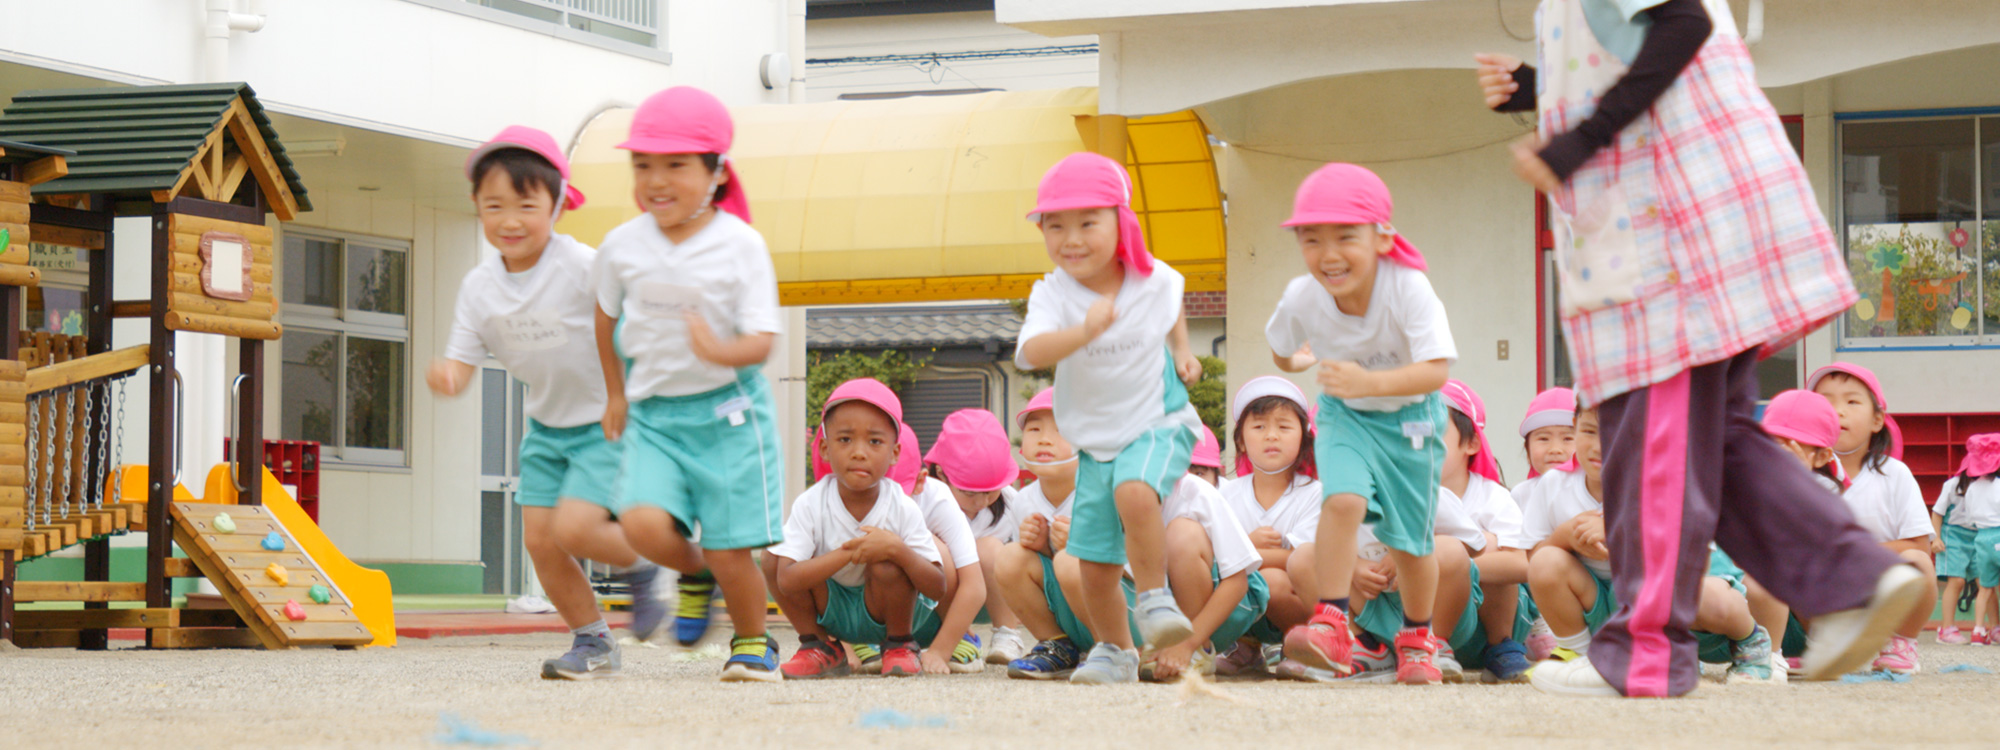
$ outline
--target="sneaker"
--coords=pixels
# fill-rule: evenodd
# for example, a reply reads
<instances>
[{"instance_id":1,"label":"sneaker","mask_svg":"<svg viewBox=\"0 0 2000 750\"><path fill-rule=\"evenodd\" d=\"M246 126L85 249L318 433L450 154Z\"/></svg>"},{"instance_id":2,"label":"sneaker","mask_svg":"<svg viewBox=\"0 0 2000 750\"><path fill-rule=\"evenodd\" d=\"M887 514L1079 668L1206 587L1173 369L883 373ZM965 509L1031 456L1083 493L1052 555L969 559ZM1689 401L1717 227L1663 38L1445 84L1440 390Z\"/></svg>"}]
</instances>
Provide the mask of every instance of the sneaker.
<instances>
[{"instance_id":1,"label":"sneaker","mask_svg":"<svg viewBox=\"0 0 2000 750\"><path fill-rule=\"evenodd\" d=\"M1409 628L1398 632L1394 646L1398 655L1397 682L1408 685L1434 685L1442 683L1442 675L1438 663L1438 643L1427 628Z\"/></svg>"},{"instance_id":2,"label":"sneaker","mask_svg":"<svg viewBox=\"0 0 2000 750\"><path fill-rule=\"evenodd\" d=\"M732 652L724 667L721 682L781 682L784 674L778 668L778 649L768 635L733 638L731 642Z\"/></svg>"},{"instance_id":3,"label":"sneaker","mask_svg":"<svg viewBox=\"0 0 2000 750\"><path fill-rule=\"evenodd\" d=\"M1377 642L1371 647L1364 641L1373 639L1355 639L1353 643L1352 656L1350 660L1351 672L1338 681L1353 683L1389 683L1395 681L1397 673L1397 658L1395 650L1389 644Z\"/></svg>"},{"instance_id":4,"label":"sneaker","mask_svg":"<svg viewBox=\"0 0 2000 750\"><path fill-rule=\"evenodd\" d=\"M607 638L588 635L576 635L574 639L572 648L561 657L545 661L542 667L542 678L580 681L619 676L622 668L620 651L616 643Z\"/></svg>"},{"instance_id":5,"label":"sneaker","mask_svg":"<svg viewBox=\"0 0 2000 750\"><path fill-rule=\"evenodd\" d=\"M1527 657L1527 650L1524 645L1510 638L1505 638L1500 642L1489 647L1486 652L1486 668L1483 681L1489 684L1512 683L1528 681L1528 673L1533 666Z\"/></svg>"},{"instance_id":6,"label":"sneaker","mask_svg":"<svg viewBox=\"0 0 2000 750\"><path fill-rule=\"evenodd\" d=\"M711 574L706 571L694 576L682 575L677 584L678 596L674 626L676 641L685 648L697 644L706 633L711 619L712 600L716 585Z\"/></svg>"},{"instance_id":7,"label":"sneaker","mask_svg":"<svg viewBox=\"0 0 2000 750\"><path fill-rule=\"evenodd\" d=\"M1067 636L1039 642L1024 656L1009 662L1007 673L1009 678L1038 680L1067 679L1081 662L1081 654L1075 644Z\"/></svg>"},{"instance_id":8,"label":"sneaker","mask_svg":"<svg viewBox=\"0 0 2000 750\"><path fill-rule=\"evenodd\" d=\"M1461 664L1455 659L1455 653L1448 644L1434 636L1433 641L1436 655L1435 664L1444 682L1450 684L1460 684L1464 682L1464 670Z\"/></svg>"},{"instance_id":9,"label":"sneaker","mask_svg":"<svg viewBox=\"0 0 2000 750\"><path fill-rule=\"evenodd\" d=\"M1019 631L1013 628L995 627L992 632L991 643L987 650L985 661L989 664L1006 665L1024 656L1028 652L1028 647Z\"/></svg>"},{"instance_id":10,"label":"sneaker","mask_svg":"<svg viewBox=\"0 0 2000 750\"><path fill-rule=\"evenodd\" d=\"M1191 654L1188 666L1184 671L1195 671L1200 673L1204 676L1214 676L1217 672L1217 658L1213 651L1212 646L1204 646L1203 648ZM1163 681L1155 676L1155 663L1150 655L1139 664L1139 679L1143 682L1158 682Z\"/></svg>"},{"instance_id":11,"label":"sneaker","mask_svg":"<svg viewBox=\"0 0 2000 750\"><path fill-rule=\"evenodd\" d=\"M1991 645L1991 638L1986 628L1975 628L1972 632L1972 634L1968 641L1968 645L1974 645L1978 646Z\"/></svg>"},{"instance_id":12,"label":"sneaker","mask_svg":"<svg viewBox=\"0 0 2000 750\"><path fill-rule=\"evenodd\" d=\"M1327 605L1321 605L1307 624L1294 627L1285 636L1284 655L1306 666L1347 674L1352 672L1353 642L1345 613Z\"/></svg>"},{"instance_id":13,"label":"sneaker","mask_svg":"<svg viewBox=\"0 0 2000 750\"><path fill-rule=\"evenodd\" d=\"M1549 658L1559 647L1558 641L1544 619L1537 617L1532 624L1530 633L1524 643L1528 660L1531 664Z\"/></svg>"},{"instance_id":14,"label":"sneaker","mask_svg":"<svg viewBox=\"0 0 2000 750\"><path fill-rule=\"evenodd\" d=\"M883 653L880 647L873 644L852 644L850 648L858 664L855 671L860 674L877 675L881 673L883 661Z\"/></svg>"},{"instance_id":15,"label":"sneaker","mask_svg":"<svg viewBox=\"0 0 2000 750\"><path fill-rule=\"evenodd\" d=\"M1273 674L1283 679L1326 684L1393 681L1393 670L1386 673L1388 680L1381 679L1381 675L1360 673L1340 674L1332 671L1306 666L1294 660L1284 659L1273 670Z\"/></svg>"},{"instance_id":16,"label":"sneaker","mask_svg":"<svg viewBox=\"0 0 2000 750\"><path fill-rule=\"evenodd\" d=\"M1267 670L1263 652L1257 643L1245 641L1238 641L1231 650L1217 659L1215 672L1224 676L1243 676L1263 673Z\"/></svg>"},{"instance_id":17,"label":"sneaker","mask_svg":"<svg viewBox=\"0 0 2000 750\"><path fill-rule=\"evenodd\" d=\"M1160 649L1176 645L1193 635L1192 624L1180 609L1170 592L1163 588L1139 595L1136 605L1139 629L1147 648Z\"/></svg>"},{"instance_id":18,"label":"sneaker","mask_svg":"<svg viewBox=\"0 0 2000 750\"><path fill-rule=\"evenodd\" d=\"M1551 660L1561 662L1573 661L1584 657L1580 653L1570 649L1559 646L1551 651L1545 660ZM1544 660L1535 660L1538 662Z\"/></svg>"},{"instance_id":19,"label":"sneaker","mask_svg":"<svg viewBox=\"0 0 2000 750\"><path fill-rule=\"evenodd\" d=\"M1597 671L1586 656L1562 662L1546 661L1533 668L1531 682L1535 688L1544 693L1572 697L1620 697L1621 693L1607 682Z\"/></svg>"},{"instance_id":20,"label":"sneaker","mask_svg":"<svg viewBox=\"0 0 2000 750\"><path fill-rule=\"evenodd\" d=\"M1139 662L1137 652L1125 650L1105 642L1099 642L1093 648L1086 659L1068 676L1071 684L1097 685L1123 683L1137 683Z\"/></svg>"},{"instance_id":21,"label":"sneaker","mask_svg":"<svg viewBox=\"0 0 2000 750\"><path fill-rule=\"evenodd\" d=\"M504 608L505 612L511 614L549 614L558 612L553 604L543 597L532 595L524 595L508 600Z\"/></svg>"},{"instance_id":22,"label":"sneaker","mask_svg":"<svg viewBox=\"0 0 2000 750\"><path fill-rule=\"evenodd\" d=\"M980 639L975 635L967 632L955 646L948 664L950 672L959 674L976 673L983 671L985 665Z\"/></svg>"},{"instance_id":23,"label":"sneaker","mask_svg":"<svg viewBox=\"0 0 2000 750\"><path fill-rule=\"evenodd\" d=\"M1936 634L1935 639L1937 644L1954 645L1967 645L1969 640L1965 633L1956 627L1941 628Z\"/></svg>"},{"instance_id":24,"label":"sneaker","mask_svg":"<svg viewBox=\"0 0 2000 750\"><path fill-rule=\"evenodd\" d=\"M1758 625L1745 640L1731 642L1732 664L1728 667L1725 684L1767 684L1782 685L1787 683L1786 669L1778 668L1769 631Z\"/></svg>"},{"instance_id":25,"label":"sneaker","mask_svg":"<svg viewBox=\"0 0 2000 750\"><path fill-rule=\"evenodd\" d=\"M1802 658L1807 680L1830 680L1864 667L1872 656L1878 655L1896 627L1907 618L1930 583L1910 564L1897 564L1887 569L1876 581L1872 595L1865 606L1818 616L1813 620L1813 641Z\"/></svg>"},{"instance_id":26,"label":"sneaker","mask_svg":"<svg viewBox=\"0 0 2000 750\"><path fill-rule=\"evenodd\" d=\"M1783 659L1788 677L1795 678L1804 678L1805 672L1800 657L1786 657Z\"/></svg>"},{"instance_id":27,"label":"sneaker","mask_svg":"<svg viewBox=\"0 0 2000 750\"><path fill-rule=\"evenodd\" d=\"M1261 644L1260 648L1266 670L1274 669L1285 660L1282 644Z\"/></svg>"},{"instance_id":28,"label":"sneaker","mask_svg":"<svg viewBox=\"0 0 2000 750\"><path fill-rule=\"evenodd\" d=\"M632 618L628 628L632 636L639 641L650 641L659 634L666 620L666 605L660 601L654 588L659 569L656 565L645 563L641 567L628 570L622 577L630 593Z\"/></svg>"},{"instance_id":29,"label":"sneaker","mask_svg":"<svg viewBox=\"0 0 2000 750\"><path fill-rule=\"evenodd\" d=\"M1899 635L1894 635L1872 663L1872 670L1906 675L1917 674L1920 670L1916 640Z\"/></svg>"},{"instance_id":30,"label":"sneaker","mask_svg":"<svg viewBox=\"0 0 2000 750\"><path fill-rule=\"evenodd\" d=\"M781 670L785 679L815 679L846 676L852 672L845 651L838 642L820 638L803 640L792 658L784 663Z\"/></svg>"},{"instance_id":31,"label":"sneaker","mask_svg":"<svg viewBox=\"0 0 2000 750\"><path fill-rule=\"evenodd\" d=\"M922 675L922 669L920 657L913 641L892 641L888 647L881 652L880 672L882 676L897 677L906 677Z\"/></svg>"}]
</instances>

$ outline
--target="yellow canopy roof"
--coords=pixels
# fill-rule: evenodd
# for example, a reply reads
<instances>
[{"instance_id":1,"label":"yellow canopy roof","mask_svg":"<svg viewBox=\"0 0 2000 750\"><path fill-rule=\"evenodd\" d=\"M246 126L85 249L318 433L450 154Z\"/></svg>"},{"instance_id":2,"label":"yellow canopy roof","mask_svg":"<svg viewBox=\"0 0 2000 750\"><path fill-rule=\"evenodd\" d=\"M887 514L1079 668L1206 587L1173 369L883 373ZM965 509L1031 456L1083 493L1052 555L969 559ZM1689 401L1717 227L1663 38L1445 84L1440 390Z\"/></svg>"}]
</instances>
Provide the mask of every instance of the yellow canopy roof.
<instances>
[{"instance_id":1,"label":"yellow canopy roof","mask_svg":"<svg viewBox=\"0 0 2000 750\"><path fill-rule=\"evenodd\" d=\"M733 108L737 137L730 155L772 255L784 305L899 302L1022 297L1051 266L1038 231L1027 219L1041 174L1063 156L1086 148L1122 157L1134 175L1135 203L1153 253L1186 274L1190 291L1224 289L1225 237L1220 195L1206 129L1191 111L1144 118L1098 117L1096 89L1070 89ZM594 245L612 228L636 215L627 154L615 148L627 136L632 110L605 111L586 126L571 156L574 182L591 198L583 209L566 214L557 229Z\"/></svg>"}]
</instances>

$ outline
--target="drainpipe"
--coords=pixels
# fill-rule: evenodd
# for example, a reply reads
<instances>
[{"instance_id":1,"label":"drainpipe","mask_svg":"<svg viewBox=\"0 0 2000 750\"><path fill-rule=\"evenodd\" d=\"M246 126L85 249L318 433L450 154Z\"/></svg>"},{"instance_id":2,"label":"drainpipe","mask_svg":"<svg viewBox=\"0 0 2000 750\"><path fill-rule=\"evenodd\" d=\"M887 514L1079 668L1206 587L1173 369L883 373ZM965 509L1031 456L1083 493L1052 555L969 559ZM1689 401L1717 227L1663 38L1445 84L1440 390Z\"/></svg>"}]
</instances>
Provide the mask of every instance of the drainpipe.
<instances>
[{"instance_id":1,"label":"drainpipe","mask_svg":"<svg viewBox=\"0 0 2000 750\"><path fill-rule=\"evenodd\" d=\"M1226 334L1214 338L1211 343L1211 356L1217 358L1222 358L1221 349L1227 338Z\"/></svg>"},{"instance_id":2,"label":"drainpipe","mask_svg":"<svg viewBox=\"0 0 2000 750\"><path fill-rule=\"evenodd\" d=\"M804 103L805 92L806 26L806 0L787 0L787 39L789 66L789 78L787 86L787 103L794 104Z\"/></svg>"},{"instance_id":3,"label":"drainpipe","mask_svg":"<svg viewBox=\"0 0 2000 750\"><path fill-rule=\"evenodd\" d=\"M206 18L204 28L203 81L212 83L226 80L228 76L229 45L232 31L255 32L261 30L266 22L261 0L251 0L252 13L235 13L234 0L205 0Z\"/></svg>"}]
</instances>

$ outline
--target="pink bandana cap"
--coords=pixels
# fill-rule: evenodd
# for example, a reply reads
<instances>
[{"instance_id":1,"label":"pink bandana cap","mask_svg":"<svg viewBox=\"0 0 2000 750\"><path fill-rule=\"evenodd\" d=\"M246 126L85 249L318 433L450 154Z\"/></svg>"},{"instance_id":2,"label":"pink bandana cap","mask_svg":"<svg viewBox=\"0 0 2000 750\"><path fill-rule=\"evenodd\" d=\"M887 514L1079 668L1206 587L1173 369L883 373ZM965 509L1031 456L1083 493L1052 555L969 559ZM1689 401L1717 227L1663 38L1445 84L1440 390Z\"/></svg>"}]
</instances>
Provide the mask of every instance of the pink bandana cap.
<instances>
[{"instance_id":1,"label":"pink bandana cap","mask_svg":"<svg viewBox=\"0 0 2000 750\"><path fill-rule=\"evenodd\" d=\"M1039 223L1045 213L1092 208L1116 208L1119 216L1116 256L1126 267L1144 277L1152 272L1153 257L1147 250L1144 236L1136 215L1131 207L1132 186L1130 176L1122 165L1103 155L1089 152L1076 152L1064 158L1048 170L1039 185L1036 206L1027 216L1029 221Z\"/></svg>"},{"instance_id":2,"label":"pink bandana cap","mask_svg":"<svg viewBox=\"0 0 2000 750\"><path fill-rule=\"evenodd\" d=\"M1199 441L1194 446L1190 462L1192 466L1206 467L1221 470L1222 466L1221 455L1221 447L1218 439L1212 429L1204 425Z\"/></svg>"},{"instance_id":3,"label":"pink bandana cap","mask_svg":"<svg viewBox=\"0 0 2000 750\"><path fill-rule=\"evenodd\" d=\"M992 412L981 409L962 409L948 415L936 440L924 460L940 467L951 486L970 492L989 492L1008 486L1018 475L1019 469L1011 457L1012 446L1004 428Z\"/></svg>"},{"instance_id":4,"label":"pink bandana cap","mask_svg":"<svg viewBox=\"0 0 2000 750\"><path fill-rule=\"evenodd\" d=\"M1231 406L1231 425L1240 425L1244 414L1250 404L1264 397L1273 396L1292 401L1307 413L1305 431L1302 440L1311 440L1315 430L1312 426L1317 414L1317 404L1308 400L1302 389L1290 380L1279 376L1260 376L1247 382L1239 389ZM1234 465L1238 477L1251 476L1260 471L1254 465L1247 454L1239 453ZM1300 462L1291 467L1297 474L1317 478L1316 467L1308 462Z\"/></svg>"},{"instance_id":5,"label":"pink bandana cap","mask_svg":"<svg viewBox=\"0 0 2000 750\"><path fill-rule=\"evenodd\" d=\"M1485 435L1486 414L1482 399L1470 388L1459 380L1447 380L1442 390L1452 408L1469 417L1473 423L1480 453L1473 457L1469 467L1471 472L1496 483L1501 481L1498 465Z\"/></svg>"},{"instance_id":6,"label":"pink bandana cap","mask_svg":"<svg viewBox=\"0 0 2000 750\"><path fill-rule=\"evenodd\" d=\"M1984 433L1971 436L1966 443L1967 454L1958 471L1969 479L1987 476L2000 469L2000 433Z\"/></svg>"},{"instance_id":7,"label":"pink bandana cap","mask_svg":"<svg viewBox=\"0 0 2000 750\"><path fill-rule=\"evenodd\" d=\"M583 192L570 182L571 178L568 161L552 136L542 130L516 125L504 129L490 140L473 150L465 161L464 168L468 180L473 178L475 169L480 160L493 152L510 148L522 149L538 155L556 168L562 179L561 191L564 199L557 209L558 214L563 210L574 210L584 205L585 199Z\"/></svg>"},{"instance_id":8,"label":"pink bandana cap","mask_svg":"<svg viewBox=\"0 0 2000 750\"><path fill-rule=\"evenodd\" d=\"M1766 407L1761 422L1766 432L1776 437L1789 439L1811 448L1830 448L1837 442L1840 430L1838 414L1827 399L1813 392L1795 389L1782 392L1773 397Z\"/></svg>"},{"instance_id":9,"label":"pink bandana cap","mask_svg":"<svg viewBox=\"0 0 2000 750\"><path fill-rule=\"evenodd\" d=\"M1805 385L1806 390L1816 390L1817 384L1830 374L1841 373L1859 380L1868 388L1876 403L1878 409L1884 413L1885 427L1890 433L1889 457L1901 460L1903 455L1903 442L1899 424L1893 417L1888 414L1889 407L1878 379L1872 371L1858 364L1839 362L1820 367L1810 375Z\"/></svg>"},{"instance_id":10,"label":"pink bandana cap","mask_svg":"<svg viewBox=\"0 0 2000 750\"><path fill-rule=\"evenodd\" d=\"M921 474L921 461L916 437L913 431L907 424L899 425L899 449L897 461L888 471L888 478L897 483L906 494L914 494L917 480ZM819 445L823 432L823 427L816 430L810 447L813 476L815 483L831 472L831 466L820 453Z\"/></svg>"},{"instance_id":11,"label":"pink bandana cap","mask_svg":"<svg viewBox=\"0 0 2000 750\"><path fill-rule=\"evenodd\" d=\"M721 168L728 178L730 187L726 195L715 207L738 217L747 224L752 220L745 189L727 155L733 141L733 121L726 107L711 94L693 87L677 86L653 94L642 103L633 116L628 139L617 146L621 149L649 154L721 154ZM713 195L713 183L708 194Z\"/></svg>"},{"instance_id":12,"label":"pink bandana cap","mask_svg":"<svg viewBox=\"0 0 2000 750\"><path fill-rule=\"evenodd\" d=\"M1296 194L1293 215L1282 225L1286 227L1326 224L1374 224L1382 231L1390 231L1393 202L1386 184L1372 171L1354 164L1330 163L1316 170L1303 181ZM1415 270L1427 270L1427 264L1422 254L1401 234L1394 234L1393 249L1383 258Z\"/></svg>"}]
</instances>

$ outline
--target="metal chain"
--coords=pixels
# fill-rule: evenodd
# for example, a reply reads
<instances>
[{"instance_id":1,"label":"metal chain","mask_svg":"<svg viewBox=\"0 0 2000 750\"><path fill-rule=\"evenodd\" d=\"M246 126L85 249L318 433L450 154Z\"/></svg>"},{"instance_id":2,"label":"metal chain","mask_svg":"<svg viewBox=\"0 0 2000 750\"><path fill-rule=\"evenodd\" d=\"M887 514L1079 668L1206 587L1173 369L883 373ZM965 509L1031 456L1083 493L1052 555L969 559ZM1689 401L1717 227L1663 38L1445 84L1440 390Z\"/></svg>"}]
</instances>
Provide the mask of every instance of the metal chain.
<instances>
[{"instance_id":1,"label":"metal chain","mask_svg":"<svg viewBox=\"0 0 2000 750\"><path fill-rule=\"evenodd\" d=\"M41 453L49 463L42 468L40 490L45 521L51 518L54 500L52 483L56 458L53 441L54 431L54 416L52 408L43 422L38 441ZM42 406L52 406L53 392L43 396Z\"/></svg>"},{"instance_id":2,"label":"metal chain","mask_svg":"<svg viewBox=\"0 0 2000 750\"><path fill-rule=\"evenodd\" d=\"M40 454L40 410L42 398L32 396L27 402L28 409L26 446L28 455L26 464L27 482L26 490L29 519L32 525L39 500L38 485ZM50 520L44 512L41 523L46 523Z\"/></svg>"},{"instance_id":3,"label":"metal chain","mask_svg":"<svg viewBox=\"0 0 2000 750\"><path fill-rule=\"evenodd\" d=\"M117 479L112 480L112 498L114 503L122 503L122 447L126 414L127 378L118 380L118 399L116 417L110 426L113 431L112 440L112 457L110 467L111 471L118 472Z\"/></svg>"},{"instance_id":4,"label":"metal chain","mask_svg":"<svg viewBox=\"0 0 2000 750\"><path fill-rule=\"evenodd\" d=\"M76 467L76 448L74 441L75 388L72 386L63 390L63 418L60 423L64 426L61 436L62 447L61 460L63 469L60 486L64 517L68 518L72 497L72 480Z\"/></svg>"},{"instance_id":5,"label":"metal chain","mask_svg":"<svg viewBox=\"0 0 2000 750\"><path fill-rule=\"evenodd\" d=\"M95 463L96 470L86 477L85 491L92 509L102 509L104 476L107 469L105 444L108 438L108 420L95 420L96 393L101 389L109 389L109 381L96 381L86 386L85 399L85 431L87 443L93 440L96 444ZM105 402L109 402L107 390Z\"/></svg>"}]
</instances>

